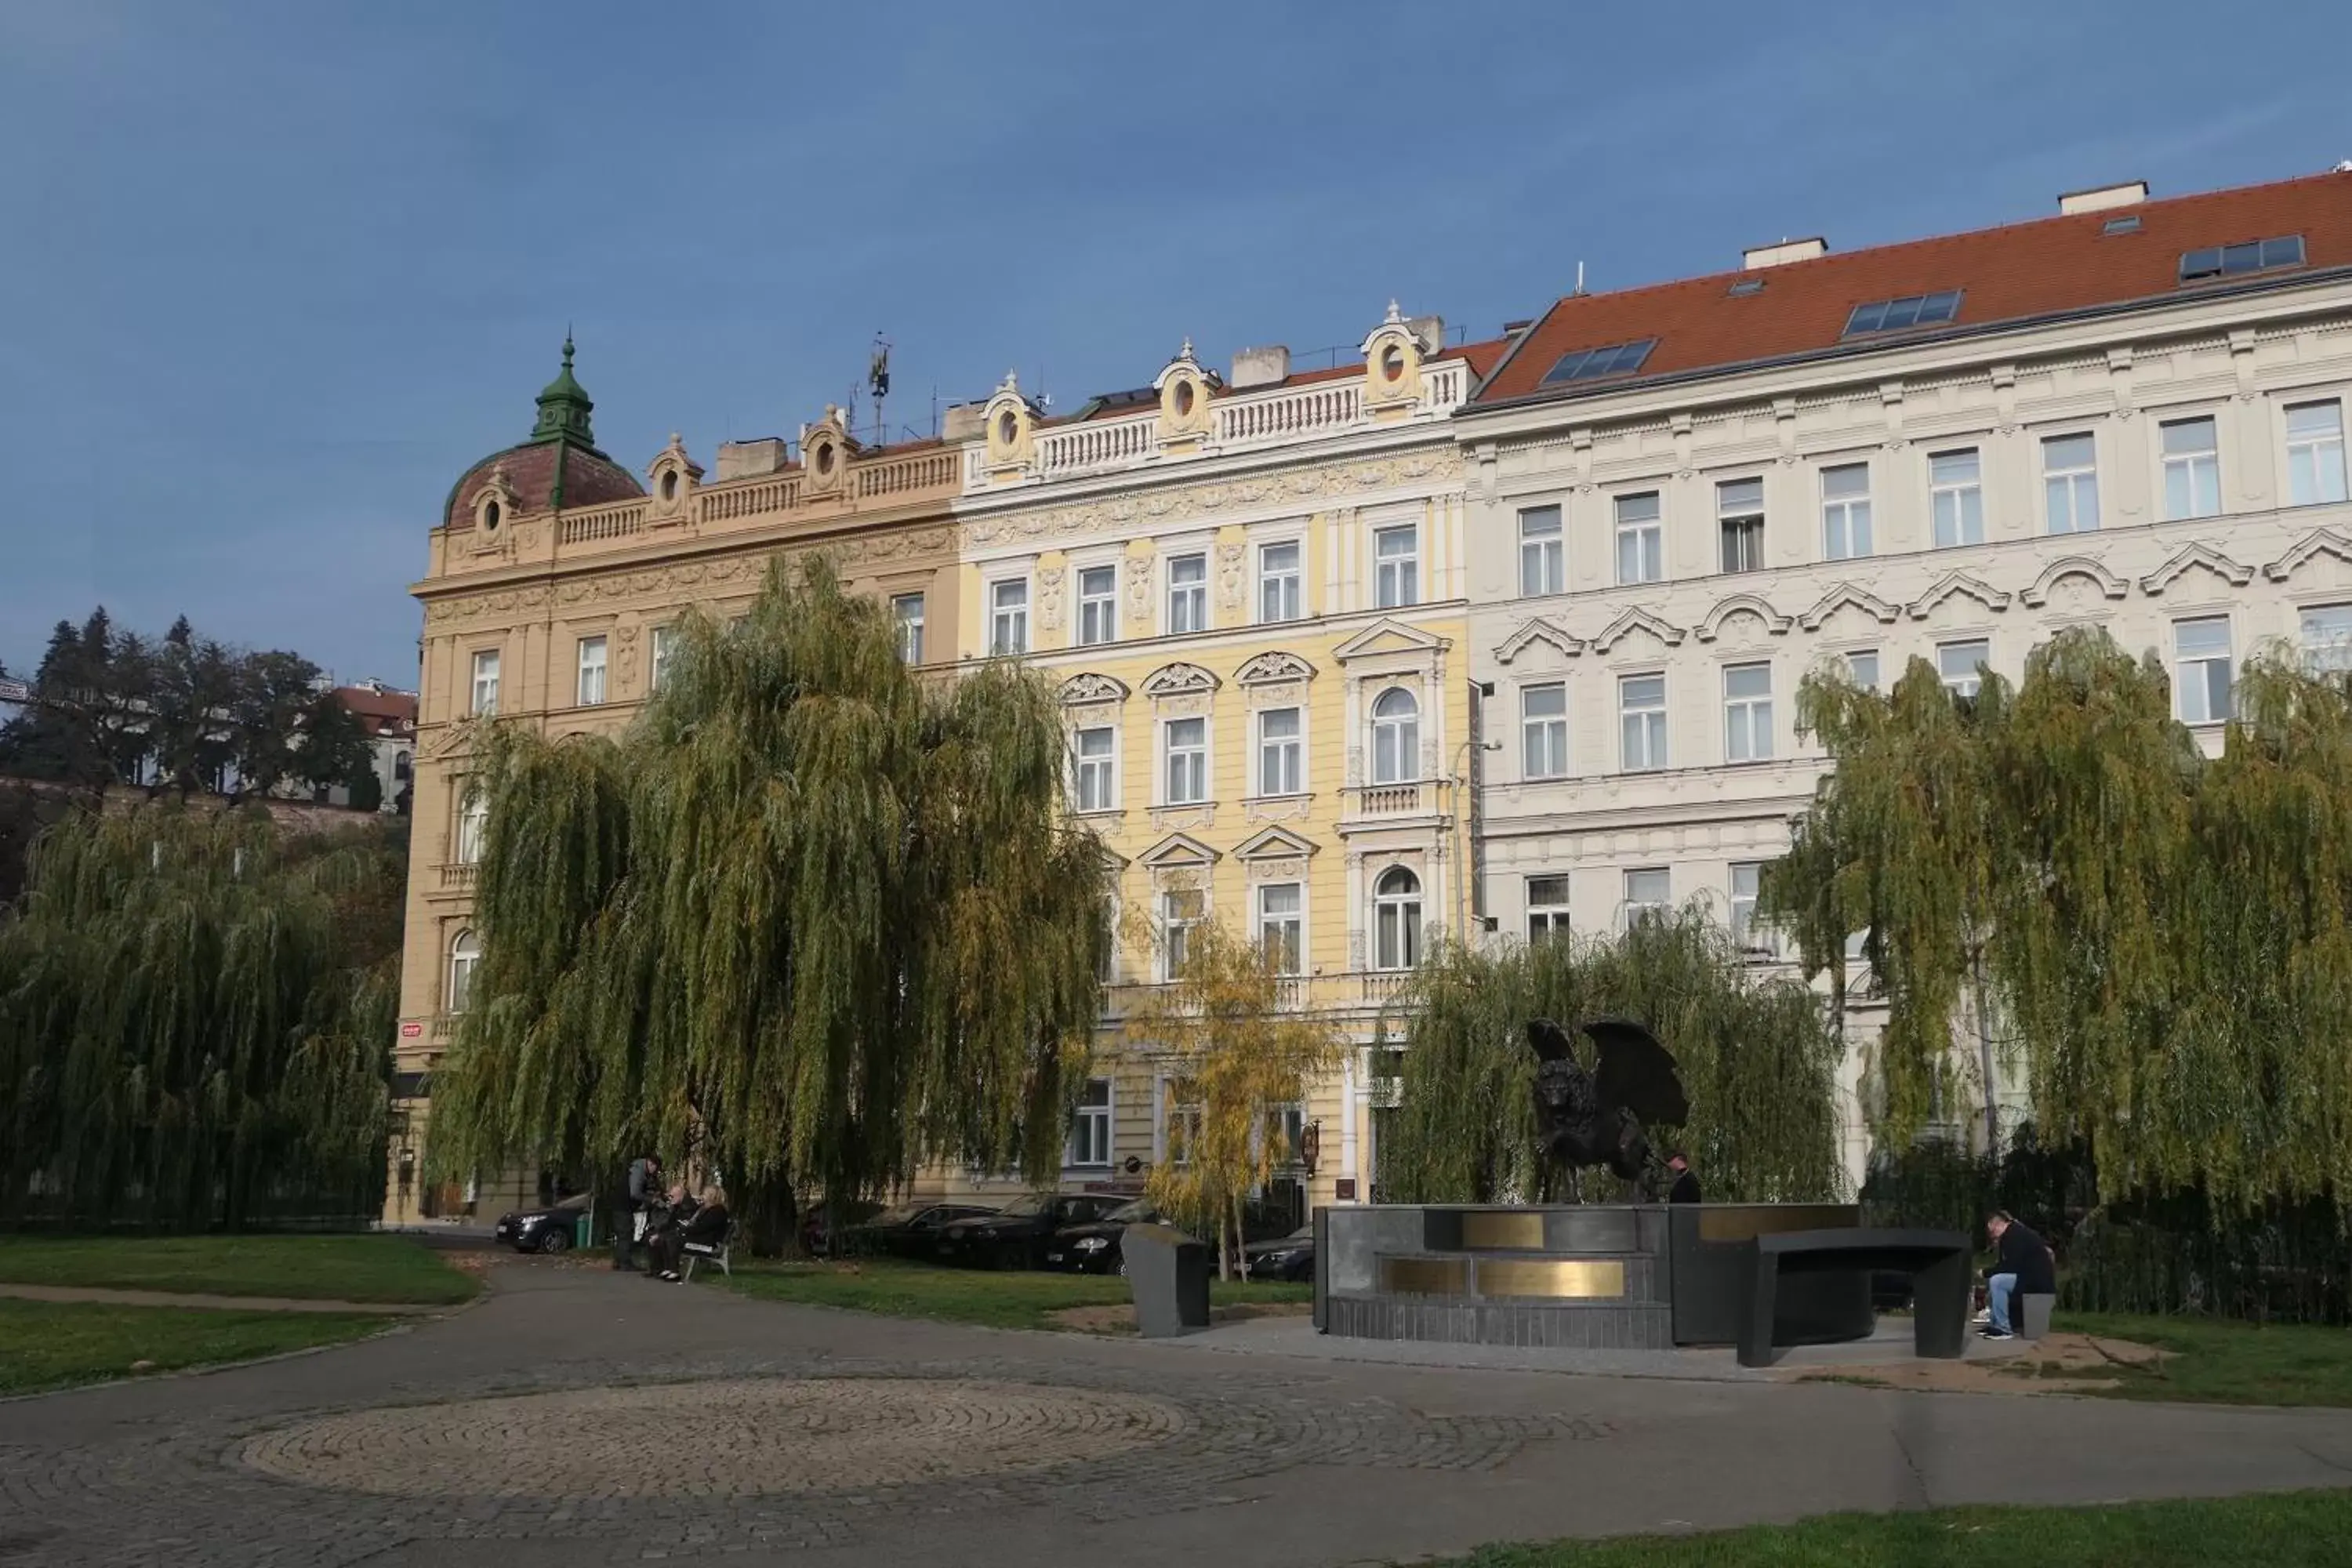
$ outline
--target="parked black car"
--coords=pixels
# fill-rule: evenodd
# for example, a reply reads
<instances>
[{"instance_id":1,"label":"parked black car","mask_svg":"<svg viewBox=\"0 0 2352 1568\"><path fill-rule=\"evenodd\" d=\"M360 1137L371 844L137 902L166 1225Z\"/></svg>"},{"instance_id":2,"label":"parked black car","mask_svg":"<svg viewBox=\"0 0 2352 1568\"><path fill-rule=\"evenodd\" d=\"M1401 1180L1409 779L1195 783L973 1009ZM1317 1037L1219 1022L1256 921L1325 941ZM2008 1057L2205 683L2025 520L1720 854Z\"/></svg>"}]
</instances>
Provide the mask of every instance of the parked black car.
<instances>
[{"instance_id":1,"label":"parked black car","mask_svg":"<svg viewBox=\"0 0 2352 1568\"><path fill-rule=\"evenodd\" d=\"M935 1256L942 1262L998 1268L1039 1267L1056 1231L1066 1226L1095 1221L1132 1201L1115 1194L1031 1194L1016 1199L992 1215L951 1222L940 1231Z\"/></svg>"},{"instance_id":2,"label":"parked black car","mask_svg":"<svg viewBox=\"0 0 2352 1568\"><path fill-rule=\"evenodd\" d=\"M1138 1198L1092 1221L1061 1227L1053 1234L1043 1260L1048 1268L1078 1273L1122 1274L1126 1272L1120 1237L1129 1224L1161 1224L1161 1215L1149 1201Z\"/></svg>"},{"instance_id":3,"label":"parked black car","mask_svg":"<svg viewBox=\"0 0 2352 1568\"><path fill-rule=\"evenodd\" d=\"M1297 1281L1313 1279L1316 1256L1314 1226L1310 1223L1284 1237L1247 1244L1244 1248L1250 1278Z\"/></svg>"},{"instance_id":4,"label":"parked black car","mask_svg":"<svg viewBox=\"0 0 2352 1568\"><path fill-rule=\"evenodd\" d=\"M818 1204L803 1216L799 1234L803 1251L812 1257L827 1256L834 1250L834 1233L837 1227L845 1238L850 1230L881 1214L884 1205L869 1200L850 1199L835 1202L830 1200Z\"/></svg>"},{"instance_id":5,"label":"parked black car","mask_svg":"<svg viewBox=\"0 0 2352 1568\"><path fill-rule=\"evenodd\" d=\"M935 1247L940 1229L953 1221L983 1217L998 1212L989 1205L961 1204L907 1204L881 1212L865 1222L845 1227L842 1234L843 1249L854 1254L911 1257L929 1257Z\"/></svg>"},{"instance_id":6,"label":"parked black car","mask_svg":"<svg viewBox=\"0 0 2352 1568\"><path fill-rule=\"evenodd\" d=\"M583 1192L542 1208L510 1212L500 1216L494 1228L494 1239L523 1252L560 1253L574 1246L576 1222L591 1202L591 1194Z\"/></svg>"}]
</instances>

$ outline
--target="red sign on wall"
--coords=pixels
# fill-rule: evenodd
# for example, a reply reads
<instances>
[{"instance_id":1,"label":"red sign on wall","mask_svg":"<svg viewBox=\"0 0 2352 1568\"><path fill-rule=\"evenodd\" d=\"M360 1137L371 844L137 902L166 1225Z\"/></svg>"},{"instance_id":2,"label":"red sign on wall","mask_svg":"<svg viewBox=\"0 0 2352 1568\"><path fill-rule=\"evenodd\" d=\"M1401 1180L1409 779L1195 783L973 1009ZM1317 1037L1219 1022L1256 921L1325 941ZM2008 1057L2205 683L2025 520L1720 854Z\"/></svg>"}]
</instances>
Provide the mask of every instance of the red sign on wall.
<instances>
[{"instance_id":1,"label":"red sign on wall","mask_svg":"<svg viewBox=\"0 0 2352 1568\"><path fill-rule=\"evenodd\" d=\"M418 1022L406 1022L400 1025L400 1036L404 1038L420 1037L424 1032L424 1025Z\"/></svg>"}]
</instances>

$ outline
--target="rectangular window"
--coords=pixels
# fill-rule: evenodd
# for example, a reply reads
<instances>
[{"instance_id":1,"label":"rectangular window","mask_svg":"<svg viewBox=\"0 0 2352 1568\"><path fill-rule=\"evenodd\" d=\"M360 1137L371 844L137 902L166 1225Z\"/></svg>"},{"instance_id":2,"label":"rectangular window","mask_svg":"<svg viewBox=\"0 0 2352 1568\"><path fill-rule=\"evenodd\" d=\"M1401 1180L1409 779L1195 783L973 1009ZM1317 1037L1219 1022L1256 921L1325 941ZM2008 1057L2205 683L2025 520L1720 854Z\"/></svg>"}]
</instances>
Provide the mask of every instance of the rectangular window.
<instances>
[{"instance_id":1,"label":"rectangular window","mask_svg":"<svg viewBox=\"0 0 2352 1568\"><path fill-rule=\"evenodd\" d=\"M996 656L1017 656L1028 652L1028 619L1029 590L1026 579L999 581L992 585L991 652Z\"/></svg>"},{"instance_id":2,"label":"rectangular window","mask_svg":"<svg viewBox=\"0 0 2352 1568\"><path fill-rule=\"evenodd\" d=\"M1115 791L1115 730L1108 725L1078 730L1074 736L1074 799L1078 812L1100 812L1114 809L1118 801Z\"/></svg>"},{"instance_id":3,"label":"rectangular window","mask_svg":"<svg viewBox=\"0 0 2352 1568\"><path fill-rule=\"evenodd\" d=\"M2177 661L2176 687L2180 720L2190 724L2220 722L2231 718L2233 666L2231 655L2231 626L2226 616L2175 622Z\"/></svg>"},{"instance_id":4,"label":"rectangular window","mask_svg":"<svg viewBox=\"0 0 2352 1568\"><path fill-rule=\"evenodd\" d=\"M1931 509L1936 545L1939 548L1981 543L1985 537L1979 455L1975 448L1933 454L1929 457Z\"/></svg>"},{"instance_id":5,"label":"rectangular window","mask_svg":"<svg viewBox=\"0 0 2352 1568\"><path fill-rule=\"evenodd\" d=\"M1208 630L1206 587L1207 558L1204 553L1171 557L1169 563L1167 631L1175 636Z\"/></svg>"},{"instance_id":6,"label":"rectangular window","mask_svg":"<svg viewBox=\"0 0 2352 1568\"><path fill-rule=\"evenodd\" d=\"M2217 516L2221 510L2216 420L2210 416L2166 423L2161 426L2166 521Z\"/></svg>"},{"instance_id":7,"label":"rectangular window","mask_svg":"<svg viewBox=\"0 0 2352 1568\"><path fill-rule=\"evenodd\" d=\"M1190 931L1203 920L1205 905L1203 893L1197 889L1165 891L1161 900L1163 969L1163 979L1172 981L1181 977L1189 956Z\"/></svg>"},{"instance_id":8,"label":"rectangular window","mask_svg":"<svg viewBox=\"0 0 2352 1568\"><path fill-rule=\"evenodd\" d=\"M1163 1137L1165 1157L1175 1165L1189 1165L1192 1148L1199 1137L1202 1116L1200 1089L1191 1079L1170 1079L1160 1080L1164 1109Z\"/></svg>"},{"instance_id":9,"label":"rectangular window","mask_svg":"<svg viewBox=\"0 0 2352 1568\"><path fill-rule=\"evenodd\" d=\"M1724 673L1724 700L1727 763L1769 760L1775 752L1771 694L1771 667L1766 663L1726 667Z\"/></svg>"},{"instance_id":10,"label":"rectangular window","mask_svg":"<svg viewBox=\"0 0 2352 1568\"><path fill-rule=\"evenodd\" d=\"M1294 882L1262 884L1258 891L1258 941L1262 952L1283 975L1296 975L1301 973L1302 932L1300 884Z\"/></svg>"},{"instance_id":11,"label":"rectangular window","mask_svg":"<svg viewBox=\"0 0 2352 1568\"><path fill-rule=\"evenodd\" d=\"M2305 667L2309 672L2338 674L2352 670L2352 604L2315 607L2303 611L2300 622L2300 641Z\"/></svg>"},{"instance_id":12,"label":"rectangular window","mask_svg":"<svg viewBox=\"0 0 2352 1568\"><path fill-rule=\"evenodd\" d=\"M1629 929L1645 918L1664 918L1671 910L1671 879L1668 868L1654 868L1628 870L1623 875L1623 902L1624 922Z\"/></svg>"},{"instance_id":13,"label":"rectangular window","mask_svg":"<svg viewBox=\"0 0 2352 1568\"><path fill-rule=\"evenodd\" d=\"M2285 412L2290 503L2306 505L2345 501L2347 496L2345 444L2340 401L2332 400L2289 406Z\"/></svg>"},{"instance_id":14,"label":"rectangular window","mask_svg":"<svg viewBox=\"0 0 2352 1568\"><path fill-rule=\"evenodd\" d=\"M1874 649L1850 651L1845 655L1849 677L1854 685L1872 690L1880 689L1880 666L1878 650Z\"/></svg>"},{"instance_id":15,"label":"rectangular window","mask_svg":"<svg viewBox=\"0 0 2352 1568\"><path fill-rule=\"evenodd\" d=\"M1854 306L1843 332L1844 337L1948 322L1955 319L1962 296L1961 290L1947 290L1930 294L1905 297Z\"/></svg>"},{"instance_id":16,"label":"rectangular window","mask_svg":"<svg viewBox=\"0 0 2352 1568\"><path fill-rule=\"evenodd\" d=\"M1301 710L1293 707L1264 710L1259 717L1260 765L1259 793L1264 795L1287 795L1301 793Z\"/></svg>"},{"instance_id":17,"label":"rectangular window","mask_svg":"<svg viewBox=\"0 0 2352 1568\"><path fill-rule=\"evenodd\" d=\"M1534 876L1526 879L1527 939L1531 943L1570 934L1570 878L1564 875Z\"/></svg>"},{"instance_id":18,"label":"rectangular window","mask_svg":"<svg viewBox=\"0 0 2352 1568\"><path fill-rule=\"evenodd\" d=\"M1166 755L1166 804L1171 805L1199 804L1207 800L1207 767L1206 719L1195 717L1169 721L1164 727Z\"/></svg>"},{"instance_id":19,"label":"rectangular window","mask_svg":"<svg viewBox=\"0 0 2352 1568\"><path fill-rule=\"evenodd\" d=\"M1622 770L1630 772L1660 770L1667 765L1667 739L1664 676L1655 675L1621 677L1619 681L1622 730Z\"/></svg>"},{"instance_id":20,"label":"rectangular window","mask_svg":"<svg viewBox=\"0 0 2352 1568\"><path fill-rule=\"evenodd\" d=\"M488 819L488 803L486 794L478 786L467 790L458 816L456 847L456 862L461 865L479 864L485 843Z\"/></svg>"},{"instance_id":21,"label":"rectangular window","mask_svg":"<svg viewBox=\"0 0 2352 1568\"><path fill-rule=\"evenodd\" d=\"M1654 491L1617 497L1614 503L1618 584L1654 583L1663 579L1663 538L1659 494Z\"/></svg>"},{"instance_id":22,"label":"rectangular window","mask_svg":"<svg viewBox=\"0 0 2352 1568\"><path fill-rule=\"evenodd\" d=\"M470 712L479 715L493 715L498 711L500 677L500 653L497 650L482 650L473 654L472 666Z\"/></svg>"},{"instance_id":23,"label":"rectangular window","mask_svg":"<svg viewBox=\"0 0 2352 1568\"><path fill-rule=\"evenodd\" d=\"M890 602L897 631L898 648L902 661L910 665L921 664L924 657L925 598L921 593L895 595Z\"/></svg>"},{"instance_id":24,"label":"rectangular window","mask_svg":"<svg viewBox=\"0 0 2352 1568\"><path fill-rule=\"evenodd\" d=\"M2087 433L2046 437L2042 443L2047 526L2051 535L2096 531L2100 524L2095 437Z\"/></svg>"},{"instance_id":25,"label":"rectangular window","mask_svg":"<svg viewBox=\"0 0 2352 1568\"><path fill-rule=\"evenodd\" d=\"M677 627L665 626L651 628L649 634L648 679L650 691L658 691L662 689L677 644Z\"/></svg>"},{"instance_id":26,"label":"rectangular window","mask_svg":"<svg viewBox=\"0 0 2352 1568\"><path fill-rule=\"evenodd\" d=\"M1418 604L1418 529L1414 526L1379 529L1375 533L1377 608L1407 607Z\"/></svg>"},{"instance_id":27,"label":"rectangular window","mask_svg":"<svg viewBox=\"0 0 2352 1568\"><path fill-rule=\"evenodd\" d=\"M1570 352L1560 356L1540 384L1547 385L1563 383L1638 372L1658 340L1649 339L1626 343Z\"/></svg>"},{"instance_id":28,"label":"rectangular window","mask_svg":"<svg viewBox=\"0 0 2352 1568\"><path fill-rule=\"evenodd\" d=\"M1108 1079L1089 1079L1085 1084L1072 1115L1066 1163L1071 1167L1107 1167L1111 1163L1112 1085Z\"/></svg>"},{"instance_id":29,"label":"rectangular window","mask_svg":"<svg viewBox=\"0 0 2352 1568\"><path fill-rule=\"evenodd\" d=\"M1852 464L1825 468L1822 471L1824 557L1831 560L1861 559L1873 554L1872 509L1868 464Z\"/></svg>"},{"instance_id":30,"label":"rectangular window","mask_svg":"<svg viewBox=\"0 0 2352 1568\"><path fill-rule=\"evenodd\" d=\"M1718 482L1717 491L1721 552L1721 570L1726 573L1755 572L1763 569L1764 513L1762 479L1759 479Z\"/></svg>"},{"instance_id":31,"label":"rectangular window","mask_svg":"<svg viewBox=\"0 0 2352 1568\"><path fill-rule=\"evenodd\" d=\"M576 700L582 706L599 705L605 701L607 639L602 636L581 638L578 644Z\"/></svg>"},{"instance_id":32,"label":"rectangular window","mask_svg":"<svg viewBox=\"0 0 2352 1568\"><path fill-rule=\"evenodd\" d=\"M1565 584L1561 510L1557 504L1522 510L1517 513L1520 546L1521 592L1525 597L1562 594Z\"/></svg>"},{"instance_id":33,"label":"rectangular window","mask_svg":"<svg viewBox=\"0 0 2352 1568\"><path fill-rule=\"evenodd\" d=\"M1084 647L1115 642L1118 635L1117 567L1107 565L1082 568L1078 574L1077 611L1078 643Z\"/></svg>"},{"instance_id":34,"label":"rectangular window","mask_svg":"<svg viewBox=\"0 0 2352 1568\"><path fill-rule=\"evenodd\" d=\"M2200 248L2182 253L2178 271L2180 282L2186 283L2301 264L2305 261L2304 237L2294 235Z\"/></svg>"},{"instance_id":35,"label":"rectangular window","mask_svg":"<svg viewBox=\"0 0 2352 1568\"><path fill-rule=\"evenodd\" d=\"M1522 688L1523 748L1523 777L1531 779L1564 777L1568 771L1565 683L1551 683Z\"/></svg>"},{"instance_id":36,"label":"rectangular window","mask_svg":"<svg viewBox=\"0 0 2352 1568\"><path fill-rule=\"evenodd\" d=\"M1730 933L1735 945L1746 951L1769 954L1777 951L1769 929L1759 926L1756 917L1762 867L1761 862L1743 862L1730 865Z\"/></svg>"},{"instance_id":37,"label":"rectangular window","mask_svg":"<svg viewBox=\"0 0 2352 1568\"><path fill-rule=\"evenodd\" d=\"M1989 665L1989 642L1982 638L1938 644L1937 652L1938 671L1944 685L1957 697L1974 698L1981 686L1981 667Z\"/></svg>"},{"instance_id":38,"label":"rectangular window","mask_svg":"<svg viewBox=\"0 0 2352 1568\"><path fill-rule=\"evenodd\" d=\"M1259 551L1259 617L1261 622L1275 623L1298 620L1303 614L1301 546L1297 541L1264 544Z\"/></svg>"}]
</instances>

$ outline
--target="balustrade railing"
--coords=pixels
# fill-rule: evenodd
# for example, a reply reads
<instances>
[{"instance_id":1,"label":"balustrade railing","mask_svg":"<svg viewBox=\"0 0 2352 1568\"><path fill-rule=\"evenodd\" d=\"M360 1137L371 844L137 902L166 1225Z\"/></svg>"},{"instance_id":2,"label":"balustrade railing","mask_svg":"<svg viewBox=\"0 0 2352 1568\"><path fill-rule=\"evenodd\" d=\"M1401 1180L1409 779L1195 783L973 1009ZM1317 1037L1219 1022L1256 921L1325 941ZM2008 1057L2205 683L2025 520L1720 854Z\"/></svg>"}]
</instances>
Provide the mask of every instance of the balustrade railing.
<instances>
[{"instance_id":1,"label":"balustrade railing","mask_svg":"<svg viewBox=\"0 0 2352 1568\"><path fill-rule=\"evenodd\" d=\"M1426 782L1357 786L1353 792L1356 816L1413 815L1430 809L1426 803L1434 785Z\"/></svg>"},{"instance_id":2,"label":"balustrade railing","mask_svg":"<svg viewBox=\"0 0 2352 1568\"><path fill-rule=\"evenodd\" d=\"M1406 989L1412 980L1412 971L1393 971L1390 972L1367 972L1361 977L1362 994L1364 1001L1384 1003L1393 999Z\"/></svg>"},{"instance_id":3,"label":"balustrade railing","mask_svg":"<svg viewBox=\"0 0 2352 1568\"><path fill-rule=\"evenodd\" d=\"M957 480L957 458L954 450L943 449L862 464L856 472L856 493L861 500L950 485Z\"/></svg>"},{"instance_id":4,"label":"balustrade railing","mask_svg":"<svg viewBox=\"0 0 2352 1568\"><path fill-rule=\"evenodd\" d=\"M633 536L643 531L648 506L640 500L564 514L561 521L559 539L561 544L571 545Z\"/></svg>"},{"instance_id":5,"label":"balustrade railing","mask_svg":"<svg viewBox=\"0 0 2352 1568\"><path fill-rule=\"evenodd\" d=\"M704 491L698 496L698 521L707 524L793 509L798 502L801 488L801 477L794 475L754 484Z\"/></svg>"},{"instance_id":6,"label":"balustrade railing","mask_svg":"<svg viewBox=\"0 0 2352 1568\"><path fill-rule=\"evenodd\" d=\"M1156 414L1122 419L1094 422L1041 433L1036 440L1036 471L1042 476L1063 476L1129 462L1150 456L1155 448Z\"/></svg>"},{"instance_id":7,"label":"balustrade railing","mask_svg":"<svg viewBox=\"0 0 2352 1568\"><path fill-rule=\"evenodd\" d=\"M1228 446L1282 440L1337 429L1355 423L1362 414L1361 385L1351 382L1333 382L1271 395L1241 397L1222 402L1216 406L1218 443Z\"/></svg>"},{"instance_id":8,"label":"balustrade railing","mask_svg":"<svg viewBox=\"0 0 2352 1568\"><path fill-rule=\"evenodd\" d=\"M478 869L478 864L452 862L440 867L440 885L445 889L471 888L476 881Z\"/></svg>"}]
</instances>

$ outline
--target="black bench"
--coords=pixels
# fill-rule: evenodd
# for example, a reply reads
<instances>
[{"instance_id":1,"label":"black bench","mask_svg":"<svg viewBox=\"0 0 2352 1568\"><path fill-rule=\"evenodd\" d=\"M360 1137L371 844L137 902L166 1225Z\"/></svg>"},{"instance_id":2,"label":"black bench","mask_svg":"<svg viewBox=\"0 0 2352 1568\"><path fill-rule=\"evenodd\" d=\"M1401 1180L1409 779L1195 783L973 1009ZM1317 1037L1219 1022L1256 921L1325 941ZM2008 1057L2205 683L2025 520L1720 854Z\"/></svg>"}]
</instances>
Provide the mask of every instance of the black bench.
<instances>
[{"instance_id":1,"label":"black bench","mask_svg":"<svg viewBox=\"0 0 2352 1568\"><path fill-rule=\"evenodd\" d=\"M1913 1279L1915 1352L1923 1357L1958 1360L1965 1352L1971 1274L1970 1240L1963 1233L1919 1229L1839 1228L1786 1232L1756 1237L1747 1258L1737 1354L1741 1366L1769 1366L1776 1358L1773 1339L1780 1280L1786 1275L1839 1272L1866 1276L1874 1270L1902 1271Z\"/></svg>"}]
</instances>

